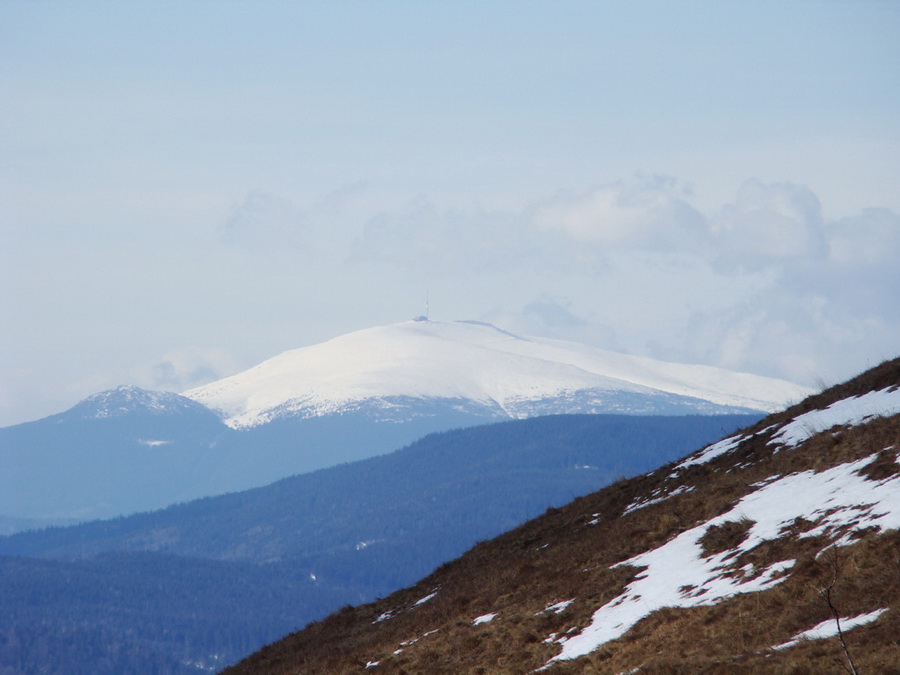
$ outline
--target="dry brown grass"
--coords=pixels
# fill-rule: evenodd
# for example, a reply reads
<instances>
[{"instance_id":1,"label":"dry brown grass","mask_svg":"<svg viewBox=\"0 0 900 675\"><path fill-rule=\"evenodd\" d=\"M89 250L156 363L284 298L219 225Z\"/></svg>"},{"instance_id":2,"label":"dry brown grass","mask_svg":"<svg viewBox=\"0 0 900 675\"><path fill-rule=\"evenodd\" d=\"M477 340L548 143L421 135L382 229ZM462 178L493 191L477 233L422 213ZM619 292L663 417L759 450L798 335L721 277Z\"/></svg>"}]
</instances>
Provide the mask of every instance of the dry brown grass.
<instances>
[{"instance_id":1,"label":"dry brown grass","mask_svg":"<svg viewBox=\"0 0 900 675\"><path fill-rule=\"evenodd\" d=\"M730 521L717 525L710 526L699 540L702 556L707 557L733 549L746 539L748 533L753 524L751 520L745 518L737 521Z\"/></svg>"}]
</instances>

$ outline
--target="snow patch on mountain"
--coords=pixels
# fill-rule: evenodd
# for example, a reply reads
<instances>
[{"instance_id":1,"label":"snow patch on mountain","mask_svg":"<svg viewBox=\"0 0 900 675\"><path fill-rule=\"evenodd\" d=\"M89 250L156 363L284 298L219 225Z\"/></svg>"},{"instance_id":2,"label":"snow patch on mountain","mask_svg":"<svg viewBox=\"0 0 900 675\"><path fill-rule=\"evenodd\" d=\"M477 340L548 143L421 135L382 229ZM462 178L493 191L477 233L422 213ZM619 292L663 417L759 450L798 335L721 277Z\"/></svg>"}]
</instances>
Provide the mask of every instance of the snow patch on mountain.
<instances>
[{"instance_id":1,"label":"snow patch on mountain","mask_svg":"<svg viewBox=\"0 0 900 675\"><path fill-rule=\"evenodd\" d=\"M885 608L847 618L842 618L838 621L833 618L821 622L815 626L794 636L790 641L771 647L774 651L789 648L806 640L816 640L834 637L839 634L839 626L841 631L847 631L859 626L874 622L883 614L889 610Z\"/></svg>"},{"instance_id":2,"label":"snow patch on mountain","mask_svg":"<svg viewBox=\"0 0 900 675\"><path fill-rule=\"evenodd\" d=\"M475 618L472 623L476 626L493 621L498 615L498 613L488 613Z\"/></svg>"},{"instance_id":3,"label":"snow patch on mountain","mask_svg":"<svg viewBox=\"0 0 900 675\"><path fill-rule=\"evenodd\" d=\"M488 413L513 418L562 412L659 412L659 406L683 406L684 411L710 412L710 408L727 407L729 411L774 411L811 393L805 388L779 380L707 367L666 363L561 341L517 336L486 323L414 321L353 332L320 344L286 352L241 373L188 391L184 395L219 412L231 427L253 427L283 416L314 417L363 408L390 410L399 400L448 401L462 405L479 406Z\"/></svg>"},{"instance_id":4,"label":"snow patch on mountain","mask_svg":"<svg viewBox=\"0 0 900 675\"><path fill-rule=\"evenodd\" d=\"M431 600L436 597L438 593L438 589L432 590L432 592L416 601L413 606L419 606Z\"/></svg>"},{"instance_id":5,"label":"snow patch on mountain","mask_svg":"<svg viewBox=\"0 0 900 675\"><path fill-rule=\"evenodd\" d=\"M822 410L815 410L801 415L782 427L773 437L769 444L795 447L816 434L838 426L855 426L878 417L888 417L900 412L900 388L892 387L858 396L840 400Z\"/></svg>"},{"instance_id":6,"label":"snow patch on mountain","mask_svg":"<svg viewBox=\"0 0 900 675\"><path fill-rule=\"evenodd\" d=\"M695 487L691 486L682 485L672 490L668 491L663 489L659 489L650 494L646 499L637 501L631 504L624 510L622 515L628 515L628 514L651 505L657 504L677 496L695 491Z\"/></svg>"},{"instance_id":7,"label":"snow patch on mountain","mask_svg":"<svg viewBox=\"0 0 900 675\"><path fill-rule=\"evenodd\" d=\"M766 427L751 436L737 435L729 437L710 445L679 463L674 469L670 477L675 477L679 471L692 466L706 463L722 455L733 451L750 438L774 431L767 444L781 448L794 448L817 434L836 427L853 426L859 425L880 417L887 417L900 413L900 387L889 387L884 389L842 399L822 409L813 410L799 415L783 425Z\"/></svg>"},{"instance_id":8,"label":"snow patch on mountain","mask_svg":"<svg viewBox=\"0 0 900 675\"><path fill-rule=\"evenodd\" d=\"M688 607L714 604L733 595L765 590L780 582L794 561L786 559L759 570L751 564L739 565L740 556L764 542L783 536L798 517L814 523L815 527L799 536L808 537L825 534L839 545L850 543L852 533L871 528L886 530L900 528L900 475L874 482L861 472L873 459L869 457L819 472L808 471L772 478L737 502L730 511L682 533L664 545L617 564L643 569L622 594L597 610L588 626L575 635L555 639L563 648L547 665L588 654L603 644L622 636L641 619L664 607ZM707 556L703 555L701 540L710 528L732 522L748 522L750 526L743 540L734 548Z\"/></svg>"},{"instance_id":9,"label":"snow patch on mountain","mask_svg":"<svg viewBox=\"0 0 900 675\"><path fill-rule=\"evenodd\" d=\"M729 437L708 446L699 452L690 456L675 467L672 474L672 478L680 471L690 466L704 464L719 456L727 453L737 448L748 437L740 434L735 436Z\"/></svg>"},{"instance_id":10,"label":"snow patch on mountain","mask_svg":"<svg viewBox=\"0 0 900 675\"><path fill-rule=\"evenodd\" d=\"M570 599L549 604L542 610L537 614L544 613L550 613L559 614L566 610L574 601L574 599Z\"/></svg>"}]
</instances>

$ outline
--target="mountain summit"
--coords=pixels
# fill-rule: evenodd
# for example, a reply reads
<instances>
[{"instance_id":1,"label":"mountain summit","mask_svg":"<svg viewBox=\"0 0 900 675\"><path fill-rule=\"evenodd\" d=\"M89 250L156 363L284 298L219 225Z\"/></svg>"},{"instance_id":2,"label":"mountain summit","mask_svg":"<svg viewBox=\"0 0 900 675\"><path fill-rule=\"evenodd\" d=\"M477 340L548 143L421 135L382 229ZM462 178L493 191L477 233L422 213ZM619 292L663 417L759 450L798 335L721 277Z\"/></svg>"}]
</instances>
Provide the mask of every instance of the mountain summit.
<instances>
[{"instance_id":1,"label":"mountain summit","mask_svg":"<svg viewBox=\"0 0 900 675\"><path fill-rule=\"evenodd\" d=\"M515 335L486 323L473 321L435 322L421 319L349 333L323 343L283 353L241 373L188 391L183 394L219 412L231 428L247 428L286 418L308 418L362 411L385 420L400 421L449 409L489 419L520 418L559 413L684 414L725 412L774 411L811 393L806 389L786 381L703 366L675 364L611 352L571 342Z\"/></svg>"},{"instance_id":2,"label":"mountain summit","mask_svg":"<svg viewBox=\"0 0 900 675\"><path fill-rule=\"evenodd\" d=\"M67 418L92 419L118 418L142 414L160 416L185 416L210 414L205 407L188 398L170 392L150 391L131 385L124 385L93 394L77 404L66 413Z\"/></svg>"}]
</instances>

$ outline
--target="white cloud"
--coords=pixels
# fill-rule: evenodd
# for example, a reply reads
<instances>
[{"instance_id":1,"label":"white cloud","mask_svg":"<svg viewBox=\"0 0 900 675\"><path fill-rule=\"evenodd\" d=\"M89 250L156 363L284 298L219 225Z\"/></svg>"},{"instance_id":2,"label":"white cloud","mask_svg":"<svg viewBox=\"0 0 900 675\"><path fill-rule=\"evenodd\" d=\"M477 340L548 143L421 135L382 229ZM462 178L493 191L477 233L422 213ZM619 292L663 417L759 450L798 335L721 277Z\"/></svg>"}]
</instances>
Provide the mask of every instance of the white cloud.
<instances>
[{"instance_id":1,"label":"white cloud","mask_svg":"<svg viewBox=\"0 0 900 675\"><path fill-rule=\"evenodd\" d=\"M603 348L615 350L619 347L614 327L592 319L596 318L578 314L571 300L554 298L543 294L519 308L505 310L495 309L479 317L521 335L536 335L590 344Z\"/></svg>"},{"instance_id":2,"label":"white cloud","mask_svg":"<svg viewBox=\"0 0 900 675\"><path fill-rule=\"evenodd\" d=\"M667 252L688 251L698 255L709 246L709 233L705 218L686 201L687 190L674 179L660 176L637 176L629 180L600 186L582 194L560 194L552 198L533 201L518 210L486 210L476 205L441 207L426 197L419 197L400 209L386 210L369 219L355 245L352 256L355 261L383 263L443 274L470 272L495 272L512 268L531 267L537 272L578 267L598 272L608 264L607 254L619 250L638 250Z\"/></svg>"},{"instance_id":3,"label":"white cloud","mask_svg":"<svg viewBox=\"0 0 900 675\"><path fill-rule=\"evenodd\" d=\"M470 314L521 333L570 339L662 358L705 363L788 378L808 384L845 378L900 349L900 226L900 216L886 209L873 209L836 221L826 220L818 196L803 185L746 180L732 201L707 218L691 205L689 193L673 178L638 176L583 192L534 201L516 210L488 211L473 207L442 208L422 196L401 209L385 210L368 221L354 251L356 261L377 262L437 281L437 289L468 289Z\"/></svg>"},{"instance_id":4,"label":"white cloud","mask_svg":"<svg viewBox=\"0 0 900 675\"><path fill-rule=\"evenodd\" d=\"M136 368L132 374L132 379L142 386L149 389L179 392L213 381L237 372L239 368L237 361L228 351L218 348L203 349L195 347L179 347L168 350L157 361Z\"/></svg>"},{"instance_id":5,"label":"white cloud","mask_svg":"<svg viewBox=\"0 0 900 675\"><path fill-rule=\"evenodd\" d=\"M734 306L716 311L698 308L688 324L681 349L695 360L812 383L833 383L900 353L900 271L895 261L900 257L900 216L884 209L870 209L857 216L834 222L816 221L814 209L803 218L796 218L793 225L808 230L807 242L791 250L791 256L760 253L761 247L749 252L746 259L769 280ZM721 267L722 275L744 278L736 261L729 272ZM729 255L737 257L737 251L728 251Z\"/></svg>"},{"instance_id":6,"label":"white cloud","mask_svg":"<svg viewBox=\"0 0 900 675\"><path fill-rule=\"evenodd\" d=\"M245 198L243 202L233 208L228 220L218 229L223 242L254 252L269 253L287 250L293 253L300 251L311 253L309 232L310 228L307 216L289 200L259 191L251 191Z\"/></svg>"},{"instance_id":7,"label":"white cloud","mask_svg":"<svg viewBox=\"0 0 900 675\"><path fill-rule=\"evenodd\" d=\"M686 201L686 190L672 178L660 176L637 176L630 180L599 186L583 194L575 196L559 196L535 208L532 221L540 231L558 232L578 244L596 245L605 248L622 248L652 250L697 250L705 244L708 234L704 217Z\"/></svg>"},{"instance_id":8,"label":"white cloud","mask_svg":"<svg viewBox=\"0 0 900 675\"><path fill-rule=\"evenodd\" d=\"M745 182L739 189L735 203L725 206L719 215L710 222L716 238L716 248L724 268L749 270L758 269L774 264L806 259L823 259L827 251L821 208L818 198L808 188L788 183L765 184L754 178Z\"/></svg>"},{"instance_id":9,"label":"white cloud","mask_svg":"<svg viewBox=\"0 0 900 675\"><path fill-rule=\"evenodd\" d=\"M418 197L399 209L381 212L368 220L351 253L351 260L358 262L381 263L431 275L450 275L460 273L490 273L533 262L535 257L550 258L553 241L542 247L521 215L507 211L487 211L476 205L441 207L425 197Z\"/></svg>"},{"instance_id":10,"label":"white cloud","mask_svg":"<svg viewBox=\"0 0 900 675\"><path fill-rule=\"evenodd\" d=\"M900 269L897 258L900 248L900 216L885 208L869 208L856 216L844 218L827 225L830 255L831 260L835 263L850 268L861 268L875 266L882 267L884 271L896 270Z\"/></svg>"}]
</instances>

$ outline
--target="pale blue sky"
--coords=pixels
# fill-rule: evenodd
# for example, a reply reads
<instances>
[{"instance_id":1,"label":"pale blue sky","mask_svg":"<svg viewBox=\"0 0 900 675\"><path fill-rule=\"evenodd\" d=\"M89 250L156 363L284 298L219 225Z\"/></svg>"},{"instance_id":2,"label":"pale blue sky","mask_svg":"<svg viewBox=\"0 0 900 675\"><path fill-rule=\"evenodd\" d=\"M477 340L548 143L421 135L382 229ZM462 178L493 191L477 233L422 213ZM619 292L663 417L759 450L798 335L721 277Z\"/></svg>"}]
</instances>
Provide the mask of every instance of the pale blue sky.
<instances>
[{"instance_id":1,"label":"pale blue sky","mask_svg":"<svg viewBox=\"0 0 900 675\"><path fill-rule=\"evenodd\" d=\"M900 96L900 4L891 2L22 2L0 1L0 300L0 424L11 424L62 410L93 391L124 383L180 390L283 351L364 327L407 319L421 312L427 286L434 319L488 319L508 329L578 339L614 349L675 360L706 363L809 382L843 378L900 350Z\"/></svg>"}]
</instances>

